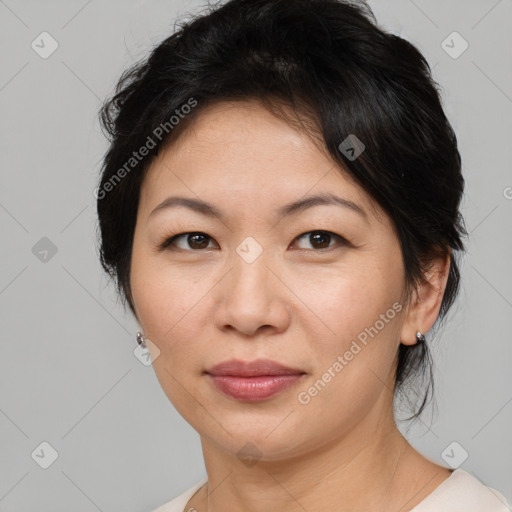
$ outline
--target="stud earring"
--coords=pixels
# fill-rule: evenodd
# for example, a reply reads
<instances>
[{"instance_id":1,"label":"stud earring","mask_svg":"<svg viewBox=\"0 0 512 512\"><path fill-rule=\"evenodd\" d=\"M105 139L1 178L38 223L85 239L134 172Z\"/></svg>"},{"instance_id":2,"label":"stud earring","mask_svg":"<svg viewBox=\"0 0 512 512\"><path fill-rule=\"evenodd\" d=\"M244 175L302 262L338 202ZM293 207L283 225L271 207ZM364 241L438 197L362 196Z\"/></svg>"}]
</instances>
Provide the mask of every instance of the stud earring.
<instances>
[{"instance_id":1,"label":"stud earring","mask_svg":"<svg viewBox=\"0 0 512 512\"><path fill-rule=\"evenodd\" d=\"M426 340L425 336L422 333L419 329L418 329L416 333L416 337L417 343L424 343Z\"/></svg>"},{"instance_id":2,"label":"stud earring","mask_svg":"<svg viewBox=\"0 0 512 512\"><path fill-rule=\"evenodd\" d=\"M138 333L137 331L137 340L138 344L144 348L147 348L146 341L145 343L145 338L144 334L139 331Z\"/></svg>"}]
</instances>

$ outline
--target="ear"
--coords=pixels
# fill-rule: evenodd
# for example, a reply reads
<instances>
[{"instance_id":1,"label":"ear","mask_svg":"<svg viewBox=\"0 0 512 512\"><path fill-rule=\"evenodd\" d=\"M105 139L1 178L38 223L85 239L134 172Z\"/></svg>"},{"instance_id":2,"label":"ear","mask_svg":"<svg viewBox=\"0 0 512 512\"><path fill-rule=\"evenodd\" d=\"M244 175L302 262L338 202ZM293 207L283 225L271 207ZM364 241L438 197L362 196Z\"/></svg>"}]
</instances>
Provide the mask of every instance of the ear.
<instances>
[{"instance_id":1,"label":"ear","mask_svg":"<svg viewBox=\"0 0 512 512\"><path fill-rule=\"evenodd\" d=\"M407 310L401 333L401 343L405 345L413 345L417 343L416 338L416 333L419 329L424 335L432 326L438 317L449 274L450 265L451 251L449 251L445 257L438 257L432 261L430 269L424 276L424 282L419 285L417 290L412 295L411 302Z\"/></svg>"}]
</instances>

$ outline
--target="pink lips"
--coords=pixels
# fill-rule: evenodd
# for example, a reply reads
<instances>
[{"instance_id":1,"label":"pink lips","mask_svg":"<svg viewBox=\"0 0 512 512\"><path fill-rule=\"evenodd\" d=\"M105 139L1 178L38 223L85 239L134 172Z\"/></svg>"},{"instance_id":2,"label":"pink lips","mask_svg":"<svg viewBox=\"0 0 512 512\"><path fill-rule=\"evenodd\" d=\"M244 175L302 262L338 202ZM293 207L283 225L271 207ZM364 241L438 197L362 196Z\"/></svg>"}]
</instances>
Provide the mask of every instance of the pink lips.
<instances>
[{"instance_id":1,"label":"pink lips","mask_svg":"<svg viewBox=\"0 0 512 512\"><path fill-rule=\"evenodd\" d=\"M306 372L299 369L287 367L269 359L260 359L250 362L246 362L239 360L230 360L219 364L206 371L213 383L219 390L235 399L245 401L258 401L266 399L286 389L298 381Z\"/></svg>"}]
</instances>

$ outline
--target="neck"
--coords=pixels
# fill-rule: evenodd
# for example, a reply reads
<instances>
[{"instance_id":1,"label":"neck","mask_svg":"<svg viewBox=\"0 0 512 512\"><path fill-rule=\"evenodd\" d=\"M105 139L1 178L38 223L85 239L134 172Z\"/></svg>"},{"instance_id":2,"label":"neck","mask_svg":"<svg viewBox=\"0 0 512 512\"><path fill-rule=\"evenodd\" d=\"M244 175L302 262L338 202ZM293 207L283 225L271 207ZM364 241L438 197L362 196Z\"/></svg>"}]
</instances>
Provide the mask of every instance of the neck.
<instances>
[{"instance_id":1,"label":"neck","mask_svg":"<svg viewBox=\"0 0 512 512\"><path fill-rule=\"evenodd\" d=\"M364 422L360 422L349 431L299 455L270 461L264 456L252 465L223 450L206 438L201 438L204 458L208 476L208 484L188 502L199 512L242 511L251 512L266 512L270 509L302 512L306 510L310 512L332 509L342 512L366 511L370 509L407 511L416 505L451 474L448 470L429 461L414 450L398 430L391 413L384 421L374 421L370 414Z\"/></svg>"}]
</instances>

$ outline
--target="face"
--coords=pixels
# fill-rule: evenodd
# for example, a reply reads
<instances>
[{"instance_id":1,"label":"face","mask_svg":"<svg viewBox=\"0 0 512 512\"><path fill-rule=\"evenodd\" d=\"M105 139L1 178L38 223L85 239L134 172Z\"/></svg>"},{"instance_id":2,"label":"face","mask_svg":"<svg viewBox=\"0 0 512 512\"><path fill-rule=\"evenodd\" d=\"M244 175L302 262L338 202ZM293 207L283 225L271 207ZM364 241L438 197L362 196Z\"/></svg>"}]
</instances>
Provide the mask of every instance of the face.
<instances>
[{"instance_id":1,"label":"face","mask_svg":"<svg viewBox=\"0 0 512 512\"><path fill-rule=\"evenodd\" d=\"M219 103L202 112L191 129L164 150L152 164L142 186L132 254L131 284L137 318L147 338L156 375L165 393L182 416L204 437L234 456L248 441L257 446L263 459L276 460L302 454L319 447L369 419L387 414L391 406L386 389L393 388L395 355L399 346L405 306L402 302L405 283L400 246L389 217L305 134L278 119L257 103ZM233 359L245 361L268 359L295 370L295 375L264 377L214 377L206 372L215 365ZM188 198L193 202L164 201L170 197ZM307 199L323 195L323 201Z\"/></svg>"}]
</instances>

